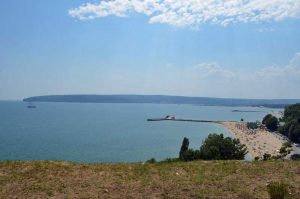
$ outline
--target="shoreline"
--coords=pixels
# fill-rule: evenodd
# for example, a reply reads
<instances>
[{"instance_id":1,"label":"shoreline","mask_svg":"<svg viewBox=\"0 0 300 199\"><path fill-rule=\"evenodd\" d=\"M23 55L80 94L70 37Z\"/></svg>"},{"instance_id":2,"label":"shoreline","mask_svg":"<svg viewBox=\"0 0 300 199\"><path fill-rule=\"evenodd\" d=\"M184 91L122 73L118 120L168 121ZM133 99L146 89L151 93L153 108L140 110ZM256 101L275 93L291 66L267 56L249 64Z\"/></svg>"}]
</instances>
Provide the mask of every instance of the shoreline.
<instances>
[{"instance_id":1,"label":"shoreline","mask_svg":"<svg viewBox=\"0 0 300 199\"><path fill-rule=\"evenodd\" d=\"M236 122L220 122L219 124L225 128L231 133L233 134L235 138L239 139L241 143L246 145L248 151L252 157L253 159L258 156L261 160L263 158L264 153L270 154L273 156L280 155L279 151L282 145L285 141L284 141L279 138L275 134L262 129L252 130L248 129L245 124L246 123Z\"/></svg>"}]
</instances>

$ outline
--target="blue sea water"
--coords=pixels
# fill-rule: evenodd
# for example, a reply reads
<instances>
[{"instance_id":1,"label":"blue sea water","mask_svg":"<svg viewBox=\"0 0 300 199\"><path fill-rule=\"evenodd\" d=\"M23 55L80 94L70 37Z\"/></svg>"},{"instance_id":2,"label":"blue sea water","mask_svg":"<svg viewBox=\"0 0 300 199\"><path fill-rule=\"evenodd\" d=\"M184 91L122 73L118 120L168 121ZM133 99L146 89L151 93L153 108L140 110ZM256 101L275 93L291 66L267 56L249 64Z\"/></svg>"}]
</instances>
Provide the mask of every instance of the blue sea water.
<instances>
[{"instance_id":1,"label":"blue sea water","mask_svg":"<svg viewBox=\"0 0 300 199\"><path fill-rule=\"evenodd\" d=\"M261 120L263 116L272 111L278 111L278 109L273 109L253 107L228 107L181 105L159 104L122 104L80 103L35 103L37 109L28 109L26 103L17 101L0 101L0 160L63 160L81 162L131 162L144 161L153 157L159 160L169 157L177 157L183 137L188 137L190 141L190 147L197 149L199 148L204 138L210 133L222 133L228 136L233 136L224 128L216 124L208 123L178 122L170 121L148 122L146 118L158 118L167 115L174 115L178 118L200 119L211 120L239 120L243 117L245 121L252 121ZM231 112L236 109L250 111L260 111L258 112Z\"/></svg>"}]
</instances>

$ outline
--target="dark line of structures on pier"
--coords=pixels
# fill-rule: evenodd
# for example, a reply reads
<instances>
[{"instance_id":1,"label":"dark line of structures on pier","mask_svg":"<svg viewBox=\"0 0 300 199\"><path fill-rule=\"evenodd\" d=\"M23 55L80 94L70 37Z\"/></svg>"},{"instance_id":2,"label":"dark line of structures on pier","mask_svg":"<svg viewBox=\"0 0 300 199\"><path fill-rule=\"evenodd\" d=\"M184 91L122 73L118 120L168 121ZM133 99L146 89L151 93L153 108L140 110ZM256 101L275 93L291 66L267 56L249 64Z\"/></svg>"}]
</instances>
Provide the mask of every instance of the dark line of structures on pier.
<instances>
[{"instance_id":1,"label":"dark line of structures on pier","mask_svg":"<svg viewBox=\"0 0 300 199\"><path fill-rule=\"evenodd\" d=\"M210 123L214 123L229 122L238 122L236 121L229 121L213 120L203 120L187 119L173 119L159 118L155 118L153 119L147 119L147 121L176 121L191 122L195 122Z\"/></svg>"}]
</instances>

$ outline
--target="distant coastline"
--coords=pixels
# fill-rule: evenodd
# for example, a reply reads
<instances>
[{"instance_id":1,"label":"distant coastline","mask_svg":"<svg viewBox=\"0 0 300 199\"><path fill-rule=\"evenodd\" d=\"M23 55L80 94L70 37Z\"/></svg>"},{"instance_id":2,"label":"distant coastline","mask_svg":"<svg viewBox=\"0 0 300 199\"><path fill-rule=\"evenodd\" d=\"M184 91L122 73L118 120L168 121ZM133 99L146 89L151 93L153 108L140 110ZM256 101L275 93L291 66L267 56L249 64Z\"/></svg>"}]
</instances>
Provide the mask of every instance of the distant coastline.
<instances>
[{"instance_id":1,"label":"distant coastline","mask_svg":"<svg viewBox=\"0 0 300 199\"><path fill-rule=\"evenodd\" d=\"M62 102L85 103L141 103L164 104L186 104L208 106L245 106L260 107L279 108L283 108L288 105L300 102L300 99L249 99L227 98L199 97L173 96L161 95L47 95L43 96L36 96L23 99L24 102Z\"/></svg>"}]
</instances>

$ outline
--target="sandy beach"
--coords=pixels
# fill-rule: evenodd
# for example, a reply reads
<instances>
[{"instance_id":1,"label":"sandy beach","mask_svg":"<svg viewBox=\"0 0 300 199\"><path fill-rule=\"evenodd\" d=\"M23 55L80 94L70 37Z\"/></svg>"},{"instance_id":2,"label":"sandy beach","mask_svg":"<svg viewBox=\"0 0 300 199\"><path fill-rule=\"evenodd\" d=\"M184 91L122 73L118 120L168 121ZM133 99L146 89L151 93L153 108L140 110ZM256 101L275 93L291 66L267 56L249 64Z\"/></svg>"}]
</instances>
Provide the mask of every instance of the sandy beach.
<instances>
[{"instance_id":1,"label":"sandy beach","mask_svg":"<svg viewBox=\"0 0 300 199\"><path fill-rule=\"evenodd\" d=\"M242 144L245 144L249 152L253 158L258 157L262 158L265 153L271 154L272 156L277 155L279 155L279 150L284 142L285 141L281 139L275 134L262 129L253 130L247 129L246 125L242 123L238 122L221 122L220 124L222 125L235 135L235 137L239 139Z\"/></svg>"}]
</instances>

